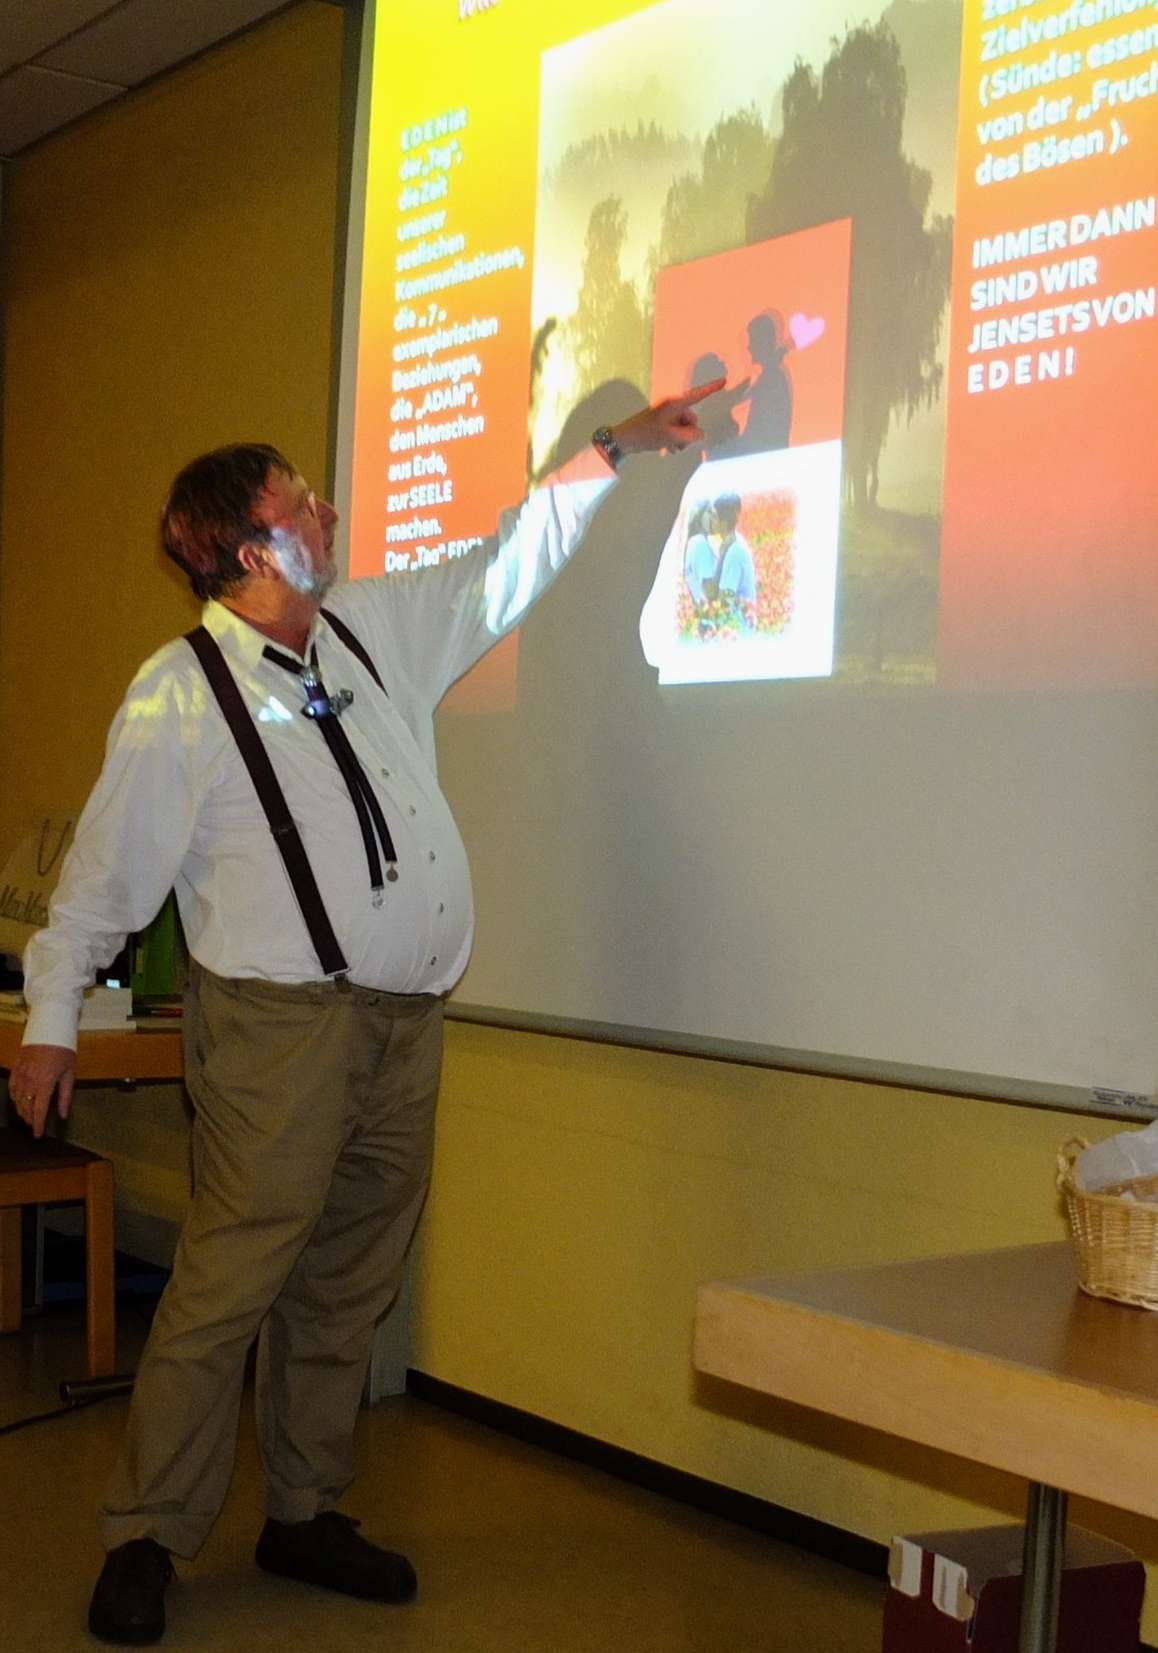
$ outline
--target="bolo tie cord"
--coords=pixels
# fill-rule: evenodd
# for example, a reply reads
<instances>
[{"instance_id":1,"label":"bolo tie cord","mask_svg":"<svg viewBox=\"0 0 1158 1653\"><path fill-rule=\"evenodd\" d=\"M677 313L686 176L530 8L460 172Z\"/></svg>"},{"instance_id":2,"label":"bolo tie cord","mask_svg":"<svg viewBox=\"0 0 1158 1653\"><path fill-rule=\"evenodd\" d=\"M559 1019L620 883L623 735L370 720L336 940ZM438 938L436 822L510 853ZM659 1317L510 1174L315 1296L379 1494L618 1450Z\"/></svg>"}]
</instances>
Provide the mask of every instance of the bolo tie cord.
<instances>
[{"instance_id":1,"label":"bolo tie cord","mask_svg":"<svg viewBox=\"0 0 1158 1653\"><path fill-rule=\"evenodd\" d=\"M374 791L340 721L340 714L353 700L352 691L344 690L332 696L327 693L318 665L316 646L312 648L309 667L305 667L292 657L266 645L263 656L300 678L306 691L306 703L302 710L318 727L345 782L358 822L364 846L374 904L381 906L383 881L395 882L398 878L396 850L384 814Z\"/></svg>"}]
</instances>

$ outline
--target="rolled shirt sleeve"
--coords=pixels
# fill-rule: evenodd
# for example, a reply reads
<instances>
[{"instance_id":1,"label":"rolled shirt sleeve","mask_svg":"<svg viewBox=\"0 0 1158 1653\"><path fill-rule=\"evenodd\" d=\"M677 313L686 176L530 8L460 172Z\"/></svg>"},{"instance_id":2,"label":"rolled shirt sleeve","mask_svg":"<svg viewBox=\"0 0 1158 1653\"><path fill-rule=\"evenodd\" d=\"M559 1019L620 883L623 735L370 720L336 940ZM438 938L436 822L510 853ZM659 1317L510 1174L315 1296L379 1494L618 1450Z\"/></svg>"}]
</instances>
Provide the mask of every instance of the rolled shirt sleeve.
<instances>
[{"instance_id":1,"label":"rolled shirt sleeve","mask_svg":"<svg viewBox=\"0 0 1158 1653\"><path fill-rule=\"evenodd\" d=\"M373 655L380 650L406 677L418 695L433 710L448 689L494 645L517 626L574 555L601 503L617 482L611 475L597 480L562 483L534 490L520 506L503 514L497 533L468 555L435 568L360 580L342 589L341 612L369 620L375 635L364 638Z\"/></svg>"}]
</instances>

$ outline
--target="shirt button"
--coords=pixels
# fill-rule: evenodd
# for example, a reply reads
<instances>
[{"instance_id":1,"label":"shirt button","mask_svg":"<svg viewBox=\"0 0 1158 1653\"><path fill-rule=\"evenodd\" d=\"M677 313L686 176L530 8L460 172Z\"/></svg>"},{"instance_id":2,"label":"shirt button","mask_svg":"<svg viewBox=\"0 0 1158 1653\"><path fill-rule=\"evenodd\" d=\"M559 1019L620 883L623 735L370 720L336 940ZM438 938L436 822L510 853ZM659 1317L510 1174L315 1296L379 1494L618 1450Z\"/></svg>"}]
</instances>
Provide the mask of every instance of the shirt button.
<instances>
[{"instance_id":1,"label":"shirt button","mask_svg":"<svg viewBox=\"0 0 1158 1653\"><path fill-rule=\"evenodd\" d=\"M436 851L435 853L432 849L429 853L429 859L432 863L437 860Z\"/></svg>"},{"instance_id":2,"label":"shirt button","mask_svg":"<svg viewBox=\"0 0 1158 1653\"><path fill-rule=\"evenodd\" d=\"M441 902L438 905L438 912L440 915L445 913L445 903Z\"/></svg>"},{"instance_id":3,"label":"shirt button","mask_svg":"<svg viewBox=\"0 0 1158 1653\"><path fill-rule=\"evenodd\" d=\"M409 812L412 817L417 815L417 810L416 806L411 805L409 808Z\"/></svg>"},{"instance_id":4,"label":"shirt button","mask_svg":"<svg viewBox=\"0 0 1158 1653\"><path fill-rule=\"evenodd\" d=\"M387 779L390 778L390 772L387 768L382 768L380 772L382 777Z\"/></svg>"},{"instance_id":5,"label":"shirt button","mask_svg":"<svg viewBox=\"0 0 1158 1653\"><path fill-rule=\"evenodd\" d=\"M430 963L431 966L435 966L437 963L437 956L432 956Z\"/></svg>"}]
</instances>

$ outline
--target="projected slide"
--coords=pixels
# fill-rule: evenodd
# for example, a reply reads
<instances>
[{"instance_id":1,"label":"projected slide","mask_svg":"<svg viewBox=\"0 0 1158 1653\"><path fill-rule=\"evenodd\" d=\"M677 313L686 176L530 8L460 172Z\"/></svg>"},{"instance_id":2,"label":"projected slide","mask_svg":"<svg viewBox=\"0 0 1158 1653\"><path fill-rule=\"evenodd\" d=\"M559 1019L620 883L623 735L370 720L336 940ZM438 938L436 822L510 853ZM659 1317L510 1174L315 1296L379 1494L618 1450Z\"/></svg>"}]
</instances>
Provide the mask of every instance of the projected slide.
<instances>
[{"instance_id":1,"label":"projected slide","mask_svg":"<svg viewBox=\"0 0 1158 1653\"><path fill-rule=\"evenodd\" d=\"M681 456L638 455L600 504L582 547L522 625L451 691L438 717L440 775L470 848L480 933L462 999L493 1010L948 1071L1150 1092L1154 1085L1155 718L1158 672L1158 4L1150 0L517 0L377 3L355 350L347 353L353 436L340 458L351 573L402 582L433 606L486 557L503 514L535 493L607 477L589 435L699 381L725 376L726 389L701 407L703 447Z\"/></svg>"},{"instance_id":2,"label":"projected slide","mask_svg":"<svg viewBox=\"0 0 1158 1653\"><path fill-rule=\"evenodd\" d=\"M1158 679L1158 501L1149 389L1157 368L1158 5L1127 0L871 0L851 14L845 0L770 8L765 0L602 0L595 5L441 1L420 7L378 6L352 472L351 572L418 580L451 561L483 555L500 513L534 489L583 472L582 436L653 399L725 372L729 388L704 409L707 443L681 489L625 550L642 574L630 647L656 687L815 678L840 684L963 689L1149 683ZM459 706L516 707L519 663L511 641L460 692Z\"/></svg>"}]
</instances>

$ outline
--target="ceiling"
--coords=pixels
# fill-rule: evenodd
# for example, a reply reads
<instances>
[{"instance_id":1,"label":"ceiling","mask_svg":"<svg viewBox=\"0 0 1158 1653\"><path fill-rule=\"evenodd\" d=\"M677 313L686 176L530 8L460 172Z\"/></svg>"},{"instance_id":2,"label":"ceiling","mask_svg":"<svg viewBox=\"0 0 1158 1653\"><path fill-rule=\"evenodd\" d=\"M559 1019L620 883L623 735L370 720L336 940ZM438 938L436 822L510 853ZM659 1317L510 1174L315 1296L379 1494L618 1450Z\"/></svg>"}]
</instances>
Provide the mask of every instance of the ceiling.
<instances>
[{"instance_id":1,"label":"ceiling","mask_svg":"<svg viewBox=\"0 0 1158 1653\"><path fill-rule=\"evenodd\" d=\"M286 6L286 0L0 0L0 159L10 159L45 136L138 85Z\"/></svg>"}]
</instances>

